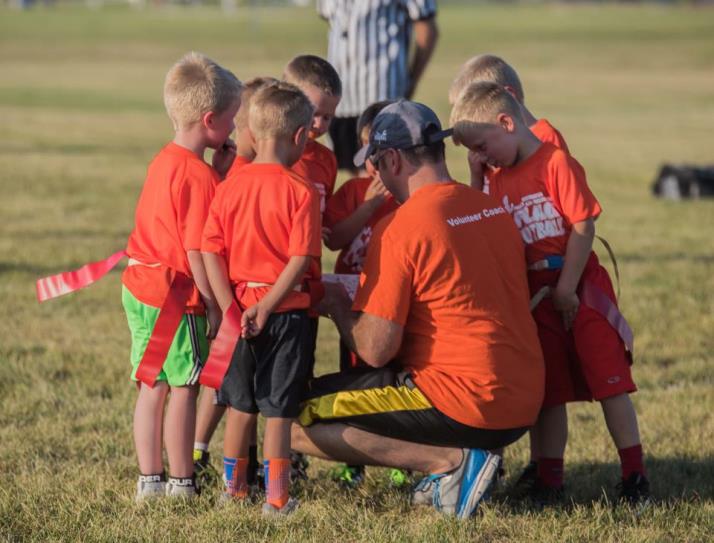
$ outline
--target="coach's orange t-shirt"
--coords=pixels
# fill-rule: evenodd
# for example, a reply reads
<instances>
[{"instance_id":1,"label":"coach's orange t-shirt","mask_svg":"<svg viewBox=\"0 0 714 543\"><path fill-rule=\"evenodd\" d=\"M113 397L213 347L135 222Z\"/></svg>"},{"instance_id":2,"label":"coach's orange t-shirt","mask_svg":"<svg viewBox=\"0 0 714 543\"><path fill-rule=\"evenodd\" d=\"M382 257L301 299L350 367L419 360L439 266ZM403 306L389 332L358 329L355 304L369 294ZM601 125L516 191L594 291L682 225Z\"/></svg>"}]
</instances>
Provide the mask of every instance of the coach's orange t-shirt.
<instances>
[{"instance_id":1,"label":"coach's orange t-shirt","mask_svg":"<svg viewBox=\"0 0 714 543\"><path fill-rule=\"evenodd\" d=\"M374 227L382 218L397 209L399 203L389 194L385 200L374 212L358 234L351 242L340 250L335 267L335 273L342 274L358 274L362 271L364 260ZM348 181L338 189L336 193L328 200L326 209L323 216L323 225L332 229L336 224L348 218L364 203L367 190L373 179L366 176L366 178L355 178Z\"/></svg>"},{"instance_id":2,"label":"coach's orange t-shirt","mask_svg":"<svg viewBox=\"0 0 714 543\"><path fill-rule=\"evenodd\" d=\"M591 218L596 218L601 212L601 207L588 186L584 169L578 162L564 151L548 143L543 143L534 154L515 166L500 169L489 174L489 192L512 216L526 245L526 257L529 265L550 255L565 255L568 240L573 224Z\"/></svg>"},{"instance_id":3,"label":"coach's orange t-shirt","mask_svg":"<svg viewBox=\"0 0 714 543\"><path fill-rule=\"evenodd\" d=\"M234 175L244 166L251 163L251 161L241 155L236 155L236 156L224 179L227 180Z\"/></svg>"},{"instance_id":4,"label":"coach's orange t-shirt","mask_svg":"<svg viewBox=\"0 0 714 543\"><path fill-rule=\"evenodd\" d=\"M550 143L561 149L567 153L569 153L568 147L561 133L551 124L545 119L539 119L535 124L529 127L531 131L539 140L546 143Z\"/></svg>"},{"instance_id":5,"label":"coach's orange t-shirt","mask_svg":"<svg viewBox=\"0 0 714 543\"><path fill-rule=\"evenodd\" d=\"M326 201L333 195L337 173L337 162L334 153L327 147L314 140L308 140L303 153L300 158L291 168L295 172L306 180L313 184L318 191L320 196L320 212L323 213L326 207Z\"/></svg>"},{"instance_id":6,"label":"coach's orange t-shirt","mask_svg":"<svg viewBox=\"0 0 714 543\"><path fill-rule=\"evenodd\" d=\"M321 253L321 236L319 196L314 188L288 169L278 164L252 163L242 167L237 174L219 185L203 233L202 251L223 255L227 263L230 280L235 287L243 282L255 282L273 285L292 256L308 256L319 257ZM310 302L309 293L294 291L287 296L276 311L309 308ZM254 305L271 289L270 285L247 289L239 299L244 308ZM319 279L320 272L316 265L307 272L305 279Z\"/></svg>"},{"instance_id":7,"label":"coach's orange t-shirt","mask_svg":"<svg viewBox=\"0 0 714 543\"><path fill-rule=\"evenodd\" d=\"M495 200L479 191L457 183L441 183L422 187L393 213L379 222L372 238L353 309L404 325L404 335L397 360L413 376L414 382L437 409L462 424L484 429L507 429L533 425L541 406L544 392L544 364L535 325L529 310L529 297L523 246L513 222Z\"/></svg>"},{"instance_id":8,"label":"coach's orange t-shirt","mask_svg":"<svg viewBox=\"0 0 714 543\"><path fill-rule=\"evenodd\" d=\"M135 211L135 227L128 240L127 251L129 257L147 265L129 265L122 274L122 282L138 300L150 306L161 307L170 287L173 270L192 276L186 251L200 250L203 229L219 178L217 172L193 152L172 142L165 146L149 165L145 182ZM204 308L195 285L186 307L187 312L204 313Z\"/></svg>"}]
</instances>

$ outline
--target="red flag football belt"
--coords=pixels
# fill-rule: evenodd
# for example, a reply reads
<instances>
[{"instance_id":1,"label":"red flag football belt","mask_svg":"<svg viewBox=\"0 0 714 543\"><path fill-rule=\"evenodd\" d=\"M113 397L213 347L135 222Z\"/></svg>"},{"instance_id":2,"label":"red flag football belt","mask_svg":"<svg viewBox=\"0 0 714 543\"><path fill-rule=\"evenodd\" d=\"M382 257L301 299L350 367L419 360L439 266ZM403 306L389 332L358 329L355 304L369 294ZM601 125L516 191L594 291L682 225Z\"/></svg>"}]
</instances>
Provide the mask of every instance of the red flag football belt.
<instances>
[{"instance_id":1,"label":"red flag football belt","mask_svg":"<svg viewBox=\"0 0 714 543\"><path fill-rule=\"evenodd\" d=\"M165 361L177 329L184 314L186 304L191 294L194 284L191 278L180 272L174 272L169 292L163 302L151 336L136 372L136 378L153 388ZM95 283L115 267L123 257L127 255L125 251L119 251L104 260L87 264L76 270L39 279L36 283L37 298L40 303L75 291Z\"/></svg>"}]
</instances>

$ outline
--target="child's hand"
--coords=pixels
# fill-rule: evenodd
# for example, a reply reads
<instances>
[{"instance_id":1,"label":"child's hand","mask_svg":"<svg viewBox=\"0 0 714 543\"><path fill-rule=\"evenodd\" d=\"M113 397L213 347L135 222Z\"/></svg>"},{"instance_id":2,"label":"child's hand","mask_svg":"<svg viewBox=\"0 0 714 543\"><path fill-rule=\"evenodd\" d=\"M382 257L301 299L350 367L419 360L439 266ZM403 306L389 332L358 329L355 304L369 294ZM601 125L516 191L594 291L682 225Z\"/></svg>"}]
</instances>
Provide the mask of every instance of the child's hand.
<instances>
[{"instance_id":1,"label":"child's hand","mask_svg":"<svg viewBox=\"0 0 714 543\"><path fill-rule=\"evenodd\" d=\"M213 167L218 173L221 179L225 178L236 156L236 150L237 148L235 142L229 138L225 142L222 147L216 150L213 155L212 162Z\"/></svg>"},{"instance_id":2,"label":"child's hand","mask_svg":"<svg viewBox=\"0 0 714 543\"><path fill-rule=\"evenodd\" d=\"M258 303L248 308L243 312L241 321L242 333L242 337L248 339L258 336L262 331L270 315L260 303Z\"/></svg>"},{"instance_id":3,"label":"child's hand","mask_svg":"<svg viewBox=\"0 0 714 543\"><path fill-rule=\"evenodd\" d=\"M387 189L383 183L380 177L377 172L367 189L365 196L365 201L370 201L375 200L375 203L382 203L387 197L389 193Z\"/></svg>"},{"instance_id":4,"label":"child's hand","mask_svg":"<svg viewBox=\"0 0 714 543\"><path fill-rule=\"evenodd\" d=\"M557 311L561 312L565 329L570 330L577 314L580 302L577 295L574 291L566 292L561 290L556 287L552 292L553 304Z\"/></svg>"},{"instance_id":5,"label":"child's hand","mask_svg":"<svg viewBox=\"0 0 714 543\"><path fill-rule=\"evenodd\" d=\"M483 189L484 181L484 175L486 168L486 157L478 153L477 151L469 150L467 155L471 178L470 185L474 188L481 190Z\"/></svg>"},{"instance_id":6,"label":"child's hand","mask_svg":"<svg viewBox=\"0 0 714 543\"><path fill-rule=\"evenodd\" d=\"M216 336L221 324L222 320L222 312L220 308L217 304L213 303L214 304L206 304L206 315L208 326L206 335L208 339L215 339Z\"/></svg>"}]
</instances>

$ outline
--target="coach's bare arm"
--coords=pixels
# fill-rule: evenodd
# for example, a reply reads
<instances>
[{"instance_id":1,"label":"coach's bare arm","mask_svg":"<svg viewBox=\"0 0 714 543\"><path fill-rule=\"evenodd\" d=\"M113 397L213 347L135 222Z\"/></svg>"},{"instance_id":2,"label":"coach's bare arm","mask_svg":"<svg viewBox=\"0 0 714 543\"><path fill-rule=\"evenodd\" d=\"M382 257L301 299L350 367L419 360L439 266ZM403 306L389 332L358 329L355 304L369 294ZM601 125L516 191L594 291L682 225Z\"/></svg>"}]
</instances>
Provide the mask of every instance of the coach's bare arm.
<instances>
[{"instance_id":1,"label":"coach's bare arm","mask_svg":"<svg viewBox=\"0 0 714 543\"><path fill-rule=\"evenodd\" d=\"M404 328L397 323L368 313L356 312L351 310L352 302L342 286L338 284L326 283L325 288L325 295L319 307L321 313L329 317L335 322L342 340L365 362L371 366L378 368L384 366L394 358L399 350L402 340Z\"/></svg>"}]
</instances>

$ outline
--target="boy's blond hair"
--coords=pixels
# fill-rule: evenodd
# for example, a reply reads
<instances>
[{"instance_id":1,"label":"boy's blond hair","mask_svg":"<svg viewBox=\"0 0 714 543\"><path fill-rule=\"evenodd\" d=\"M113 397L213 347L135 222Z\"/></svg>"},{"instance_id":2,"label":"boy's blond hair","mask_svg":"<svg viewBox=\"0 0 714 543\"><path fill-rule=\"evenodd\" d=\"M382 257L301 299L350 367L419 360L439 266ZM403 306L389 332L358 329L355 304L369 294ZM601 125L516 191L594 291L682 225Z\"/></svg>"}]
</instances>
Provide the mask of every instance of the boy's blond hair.
<instances>
[{"instance_id":1,"label":"boy's blond hair","mask_svg":"<svg viewBox=\"0 0 714 543\"><path fill-rule=\"evenodd\" d=\"M297 86L282 81L278 81L259 88L252 98L248 115L249 128L256 140L278 138L291 138L300 127L306 127L311 123L314 110L313 106L303 92Z\"/></svg>"},{"instance_id":2,"label":"boy's blond hair","mask_svg":"<svg viewBox=\"0 0 714 543\"><path fill-rule=\"evenodd\" d=\"M357 136L362 141L367 141L369 137L369 133L374 120L379 113L387 106L395 102L392 100L385 100L370 104L361 114L357 122Z\"/></svg>"},{"instance_id":3,"label":"boy's blond hair","mask_svg":"<svg viewBox=\"0 0 714 543\"><path fill-rule=\"evenodd\" d=\"M487 81L496 83L504 87L508 87L514 90L517 101L522 104L524 100L524 91L519 77L515 69L501 58L490 54L482 54L469 59L460 69L449 90L449 103L454 105L463 91L472 83L480 81Z\"/></svg>"},{"instance_id":4,"label":"boy's blond hair","mask_svg":"<svg viewBox=\"0 0 714 543\"><path fill-rule=\"evenodd\" d=\"M200 53L190 52L178 61L169 71L166 77L164 87L164 101L167 112L177 130L186 128L199 121L208 112L219 114L224 112L230 108L240 96L242 85L234 74Z\"/></svg>"},{"instance_id":5,"label":"boy's blond hair","mask_svg":"<svg viewBox=\"0 0 714 543\"><path fill-rule=\"evenodd\" d=\"M237 130L242 130L248 126L248 121L250 104L255 93L263 86L277 82L278 80L272 77L257 77L250 80L245 83L241 94L241 105L235 117L235 125Z\"/></svg>"},{"instance_id":6,"label":"boy's blond hair","mask_svg":"<svg viewBox=\"0 0 714 543\"><path fill-rule=\"evenodd\" d=\"M509 115L516 123L524 124L524 121L521 108L515 98L501 86L492 82L481 81L472 83L461 92L458 99L451 112L450 122L452 126L461 121L493 124L497 122L498 115L503 113Z\"/></svg>"},{"instance_id":7,"label":"boy's blond hair","mask_svg":"<svg viewBox=\"0 0 714 543\"><path fill-rule=\"evenodd\" d=\"M285 68L284 73L284 80L295 85L300 88L306 85L311 85L327 95L335 97L341 97L342 93L342 86L340 78L337 72L329 62L315 55L301 55L292 59Z\"/></svg>"}]
</instances>

